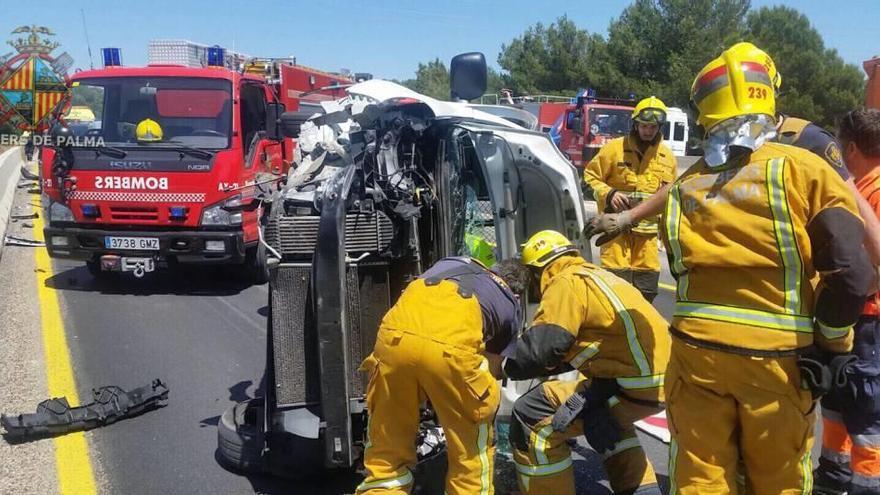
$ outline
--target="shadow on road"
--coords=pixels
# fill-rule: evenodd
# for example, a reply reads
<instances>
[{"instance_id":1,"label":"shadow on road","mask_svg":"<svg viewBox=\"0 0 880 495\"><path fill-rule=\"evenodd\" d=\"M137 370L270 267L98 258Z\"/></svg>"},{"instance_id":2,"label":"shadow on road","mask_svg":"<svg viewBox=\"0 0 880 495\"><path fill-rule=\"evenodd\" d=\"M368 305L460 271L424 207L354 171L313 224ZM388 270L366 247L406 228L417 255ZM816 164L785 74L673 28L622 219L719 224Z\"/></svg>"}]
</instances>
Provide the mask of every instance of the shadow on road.
<instances>
[{"instance_id":1,"label":"shadow on road","mask_svg":"<svg viewBox=\"0 0 880 495\"><path fill-rule=\"evenodd\" d=\"M229 270L219 269L215 267L179 267L173 271L161 270L148 274L140 280L130 274L107 272L96 279L84 266L66 269L46 279L46 286L58 290L80 291L116 295L195 295L228 296L237 294L253 285Z\"/></svg>"}]
</instances>

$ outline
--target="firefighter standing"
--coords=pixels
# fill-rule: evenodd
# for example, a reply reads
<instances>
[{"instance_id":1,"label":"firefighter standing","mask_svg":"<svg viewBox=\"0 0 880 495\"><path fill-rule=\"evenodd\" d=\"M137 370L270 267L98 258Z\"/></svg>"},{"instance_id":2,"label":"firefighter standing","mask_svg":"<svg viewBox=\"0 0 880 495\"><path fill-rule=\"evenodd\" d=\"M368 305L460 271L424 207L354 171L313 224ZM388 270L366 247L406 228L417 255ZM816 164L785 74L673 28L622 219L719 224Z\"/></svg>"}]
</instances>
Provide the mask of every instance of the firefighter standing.
<instances>
[{"instance_id":1,"label":"firefighter standing","mask_svg":"<svg viewBox=\"0 0 880 495\"><path fill-rule=\"evenodd\" d=\"M540 304L532 324L517 343L515 354L504 362L504 374L515 380L541 377L577 368L587 378L575 382L549 381L536 387L518 399L514 405L510 436L520 489L525 494L575 494L571 454L567 440L583 435L602 456L614 493L660 494L655 474L639 442L632 423L662 410L664 375L669 356L668 324L634 287L611 273L585 261L567 238L558 232L542 231L531 237L523 246L521 262L532 270L540 281Z\"/></svg>"},{"instance_id":2,"label":"firefighter standing","mask_svg":"<svg viewBox=\"0 0 880 495\"><path fill-rule=\"evenodd\" d=\"M368 439L363 461L368 475L357 490L357 494L406 494L412 489L412 471L417 459L414 442L419 431L420 405L425 399L430 401L446 433L449 465L445 493L451 495L491 494L494 459L494 421L500 398L499 386L490 371L490 359L500 367L500 354L515 337L521 326L522 317L518 300L513 291L522 289L527 279L518 282L511 275L503 279L470 258L444 258L409 285L381 322L374 350L360 368L370 376L366 397L369 416ZM493 268L503 275L504 262Z\"/></svg>"},{"instance_id":3,"label":"firefighter standing","mask_svg":"<svg viewBox=\"0 0 880 495\"><path fill-rule=\"evenodd\" d=\"M584 168L584 180L594 190L599 210L607 212L620 212L631 208L666 184L671 183L675 178L676 160L669 148L663 143L660 128L666 121L667 108L661 100L653 96L639 101L632 114L632 128L629 135L614 139L603 146L599 152ZM635 285L650 303L657 294L660 267L658 253L656 216L642 221L629 232L601 247L601 265L608 270Z\"/></svg>"},{"instance_id":4,"label":"firefighter standing","mask_svg":"<svg viewBox=\"0 0 880 495\"><path fill-rule=\"evenodd\" d=\"M781 143L792 145L812 152L825 160L848 185L858 204L860 214L865 222L866 232L864 244L871 259L875 265L880 265L880 220L875 218L871 207L859 194L854 182L844 165L840 145L831 133L817 125L806 120L777 113L776 134L771 140ZM629 231L633 224L660 214L664 210L670 186L666 185L648 199L640 203L633 208L619 213L602 214L595 218L587 228L586 236L602 234L596 245L601 245L623 232ZM730 51L759 62L766 68L776 94L780 91L782 80L771 57L765 52L749 42L740 42L730 47Z\"/></svg>"},{"instance_id":5,"label":"firefighter standing","mask_svg":"<svg viewBox=\"0 0 880 495\"><path fill-rule=\"evenodd\" d=\"M813 395L800 384L810 377L800 371L798 353L845 353L852 347L852 331L873 273L861 245L850 241L865 236L854 199L840 177L814 154L795 147L768 142L775 129L775 96L773 83L763 60L751 58L731 48L703 68L692 85L691 96L707 135L703 145L705 156L671 186L661 232L677 282L676 305L671 328L672 352L666 380L669 424L672 435L669 464L671 493L725 493L736 490L737 461L741 456L748 474L748 491L755 493L809 493L812 485L810 454L815 413Z\"/></svg>"},{"instance_id":6,"label":"firefighter standing","mask_svg":"<svg viewBox=\"0 0 880 495\"><path fill-rule=\"evenodd\" d=\"M859 360L848 369L848 386L833 391L822 399L823 443L813 494L841 494L860 495L880 492L880 317L879 295L875 294L868 301L854 330L854 353ZM850 113L841 121L840 134L847 166L855 178L858 189L877 214L880 215L880 110L858 110Z\"/></svg>"}]
</instances>

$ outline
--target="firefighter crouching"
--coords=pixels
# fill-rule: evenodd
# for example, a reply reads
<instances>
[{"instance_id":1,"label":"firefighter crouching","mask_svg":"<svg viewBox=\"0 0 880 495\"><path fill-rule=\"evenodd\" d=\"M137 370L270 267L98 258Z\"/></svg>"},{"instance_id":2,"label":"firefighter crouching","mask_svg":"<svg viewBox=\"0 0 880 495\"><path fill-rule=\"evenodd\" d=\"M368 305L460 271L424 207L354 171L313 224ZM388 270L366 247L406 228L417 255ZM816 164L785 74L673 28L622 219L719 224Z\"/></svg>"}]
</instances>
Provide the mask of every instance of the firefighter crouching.
<instances>
[{"instance_id":1,"label":"firefighter crouching","mask_svg":"<svg viewBox=\"0 0 880 495\"><path fill-rule=\"evenodd\" d=\"M846 353L852 348L852 326L858 318L873 272L859 240L865 235L855 201L843 180L817 156L800 148L768 142L775 129L775 97L773 83L763 62L731 48L705 66L692 85L691 96L699 124L705 128L704 157L678 179L669 192L661 231L677 286L672 332L672 350L666 382L669 425L672 436L669 465L671 492L685 494L736 492L737 459L743 458L747 474L747 490L752 493L809 493L812 488L811 450L815 415L815 396L828 389L833 354Z\"/></svg>"},{"instance_id":2,"label":"firefighter crouching","mask_svg":"<svg viewBox=\"0 0 880 495\"><path fill-rule=\"evenodd\" d=\"M517 343L514 355L503 362L505 376L517 380L541 377L575 369L588 378L573 382L547 381L520 397L514 404L510 436L520 489L525 494L575 494L571 454L567 440L584 435L591 446L601 453L614 493L660 494L655 474L637 438L633 422L663 410L663 381L669 355L668 324L632 285L611 273L585 261L567 238L556 231L542 231L531 237L523 246L521 260L534 275L532 284L539 286L540 304L532 324Z\"/></svg>"},{"instance_id":3,"label":"firefighter crouching","mask_svg":"<svg viewBox=\"0 0 880 495\"><path fill-rule=\"evenodd\" d=\"M868 300L854 329L854 353L857 360L846 367L846 386L831 391L822 400L823 436L822 452L815 475L814 494L839 494L860 495L880 492L880 316L880 295L875 293ZM878 215L880 215L880 111L872 109L852 111L841 120L839 132L846 164L856 181L859 191Z\"/></svg>"},{"instance_id":4,"label":"firefighter crouching","mask_svg":"<svg viewBox=\"0 0 880 495\"><path fill-rule=\"evenodd\" d=\"M599 210L607 212L620 212L630 209L665 185L674 181L676 170L676 160L670 149L663 143L660 128L666 121L667 108L661 100L653 96L639 101L632 114L632 128L629 135L614 139L603 146L599 152L584 168L584 178L595 194ZM628 232L601 247L601 266L605 268L636 286L650 303L657 296L660 269L657 236L657 216L642 221Z\"/></svg>"},{"instance_id":5,"label":"firefighter crouching","mask_svg":"<svg viewBox=\"0 0 880 495\"><path fill-rule=\"evenodd\" d=\"M525 275L521 268L507 273L504 261L493 268L502 278L471 258L444 258L409 285L381 322L374 350L360 368L370 376L366 397L369 420L364 462L367 477L357 490L357 494L406 494L411 490L417 456L414 442L419 430L419 407L426 399L430 401L444 430L447 442L448 469L445 493L449 495L493 494L494 422L500 399L499 386L489 367L500 368L500 353L512 342L522 325L522 312L514 291L522 291L528 278L515 279L516 274Z\"/></svg>"}]
</instances>

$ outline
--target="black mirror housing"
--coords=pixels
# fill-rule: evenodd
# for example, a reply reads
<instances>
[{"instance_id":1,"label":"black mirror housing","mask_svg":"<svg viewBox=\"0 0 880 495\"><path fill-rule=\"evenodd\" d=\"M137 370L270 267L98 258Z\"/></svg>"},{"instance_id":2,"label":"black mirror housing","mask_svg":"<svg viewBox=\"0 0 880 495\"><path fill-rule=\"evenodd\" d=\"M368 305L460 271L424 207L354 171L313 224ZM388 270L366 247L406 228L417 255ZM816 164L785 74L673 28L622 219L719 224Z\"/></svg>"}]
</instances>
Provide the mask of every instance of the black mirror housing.
<instances>
[{"instance_id":1,"label":"black mirror housing","mask_svg":"<svg viewBox=\"0 0 880 495\"><path fill-rule=\"evenodd\" d=\"M60 123L56 123L52 128L50 133L52 138L52 144L57 147L69 147L73 138L73 134L70 128Z\"/></svg>"},{"instance_id":2,"label":"black mirror housing","mask_svg":"<svg viewBox=\"0 0 880 495\"><path fill-rule=\"evenodd\" d=\"M450 65L450 75L451 97L452 101L467 100L472 100L480 97L485 93L487 85L487 67L485 57L481 52L471 52L458 55L452 58Z\"/></svg>"},{"instance_id":3,"label":"black mirror housing","mask_svg":"<svg viewBox=\"0 0 880 495\"><path fill-rule=\"evenodd\" d=\"M285 137L295 138L299 137L301 127L303 123L309 119L315 112L305 111L291 111L280 114L280 133Z\"/></svg>"},{"instance_id":4,"label":"black mirror housing","mask_svg":"<svg viewBox=\"0 0 880 495\"><path fill-rule=\"evenodd\" d=\"M281 117L286 111L284 104L278 103L268 103L266 110L266 138L277 141L282 139L284 137L281 131Z\"/></svg>"}]
</instances>

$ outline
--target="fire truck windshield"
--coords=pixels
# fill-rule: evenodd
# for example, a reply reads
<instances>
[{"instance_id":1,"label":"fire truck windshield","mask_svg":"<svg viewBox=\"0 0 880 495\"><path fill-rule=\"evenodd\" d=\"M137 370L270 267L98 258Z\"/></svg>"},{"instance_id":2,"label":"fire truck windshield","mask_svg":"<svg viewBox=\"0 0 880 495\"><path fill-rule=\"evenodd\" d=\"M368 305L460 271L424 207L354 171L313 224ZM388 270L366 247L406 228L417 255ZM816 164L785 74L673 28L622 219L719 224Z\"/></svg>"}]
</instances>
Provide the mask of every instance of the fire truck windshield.
<instances>
[{"instance_id":1,"label":"fire truck windshield","mask_svg":"<svg viewBox=\"0 0 880 495\"><path fill-rule=\"evenodd\" d=\"M75 112L69 112L65 120L75 136L101 137L106 145L121 148L138 146L136 131L138 124L148 119L157 123L161 132L161 138L152 135L151 144L158 144L167 143L206 149L223 149L229 147L232 121L231 85L229 81L216 79L175 77L114 77L108 78L78 80L71 83L71 109L79 109Z\"/></svg>"},{"instance_id":2,"label":"fire truck windshield","mask_svg":"<svg viewBox=\"0 0 880 495\"><path fill-rule=\"evenodd\" d=\"M608 137L616 137L624 135L630 131L631 125L631 110L625 109L593 108L589 108L589 129L592 134Z\"/></svg>"}]
</instances>

